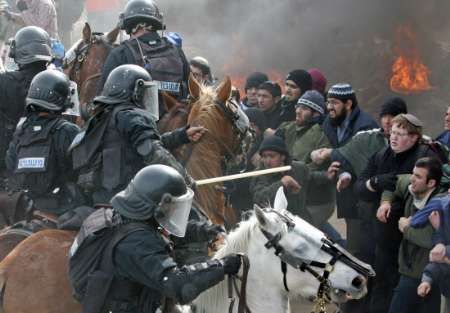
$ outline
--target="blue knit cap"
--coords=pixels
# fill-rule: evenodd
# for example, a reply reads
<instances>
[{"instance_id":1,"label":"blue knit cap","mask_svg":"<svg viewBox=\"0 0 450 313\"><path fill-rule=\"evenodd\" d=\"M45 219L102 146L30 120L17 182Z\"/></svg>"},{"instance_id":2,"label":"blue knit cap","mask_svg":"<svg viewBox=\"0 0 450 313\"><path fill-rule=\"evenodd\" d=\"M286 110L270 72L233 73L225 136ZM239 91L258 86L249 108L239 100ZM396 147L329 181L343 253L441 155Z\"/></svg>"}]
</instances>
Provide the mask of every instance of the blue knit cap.
<instances>
[{"instance_id":1,"label":"blue knit cap","mask_svg":"<svg viewBox=\"0 0 450 313\"><path fill-rule=\"evenodd\" d=\"M308 90L300 97L297 103L297 107L303 105L321 114L321 115L325 114L325 109L326 109L324 97L317 91L315 90Z\"/></svg>"}]
</instances>

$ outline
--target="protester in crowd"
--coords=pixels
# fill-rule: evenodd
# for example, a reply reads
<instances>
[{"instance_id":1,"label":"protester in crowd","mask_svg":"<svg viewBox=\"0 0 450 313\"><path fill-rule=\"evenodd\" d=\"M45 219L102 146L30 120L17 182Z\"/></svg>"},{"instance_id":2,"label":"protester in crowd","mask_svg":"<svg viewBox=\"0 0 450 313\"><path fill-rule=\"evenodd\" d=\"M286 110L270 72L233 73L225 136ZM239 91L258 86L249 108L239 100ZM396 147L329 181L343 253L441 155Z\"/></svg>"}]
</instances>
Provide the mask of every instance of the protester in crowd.
<instances>
[{"instance_id":1,"label":"protester in crowd","mask_svg":"<svg viewBox=\"0 0 450 313\"><path fill-rule=\"evenodd\" d=\"M281 110L280 114L280 118L282 122L288 122L296 120L296 106L299 99L306 91L311 90L312 86L312 78L310 74L305 70L301 69L297 69L292 71L287 74L285 82L285 94L282 98L280 102Z\"/></svg>"},{"instance_id":2,"label":"protester in crowd","mask_svg":"<svg viewBox=\"0 0 450 313\"><path fill-rule=\"evenodd\" d=\"M450 106L448 106L444 119L444 123L445 131L439 135L436 139L436 140L440 142L446 146L450 149Z\"/></svg>"},{"instance_id":3,"label":"protester in crowd","mask_svg":"<svg viewBox=\"0 0 450 313\"><path fill-rule=\"evenodd\" d=\"M366 167L358 178L356 188L359 198L376 206L380 202L382 191L387 190L394 190L398 174L404 174L411 173L417 160L422 157L430 156L437 157L437 155L429 145L421 143L423 123L418 118L411 114L400 114L393 119L389 146L382 149L370 158ZM377 274L374 281L370 308L370 312L386 312L389 307L393 291L398 282L399 277L397 259L399 247L402 235L398 229L397 224L401 214L401 208L395 208L388 218L387 212L392 209L385 204L380 206L377 212L378 221L374 219L371 231L376 234L375 259L374 263Z\"/></svg>"},{"instance_id":4,"label":"protester in crowd","mask_svg":"<svg viewBox=\"0 0 450 313\"><path fill-rule=\"evenodd\" d=\"M258 108L264 113L267 123L267 128L272 130L276 129L281 123L280 115L281 111L280 103L281 93L281 88L278 83L271 81L266 81L258 86L257 94L258 104Z\"/></svg>"},{"instance_id":5,"label":"protester in crowd","mask_svg":"<svg viewBox=\"0 0 450 313\"><path fill-rule=\"evenodd\" d=\"M268 76L264 73L258 72L254 72L247 77L244 89L245 89L245 96L242 102L241 103L241 107L244 111L249 108L252 107L257 107L258 103L257 92L259 85L260 85L264 82L269 80Z\"/></svg>"},{"instance_id":6,"label":"protester in crowd","mask_svg":"<svg viewBox=\"0 0 450 313\"><path fill-rule=\"evenodd\" d=\"M417 160L411 175L400 176L393 192L388 190L381 196L381 207L385 212L386 218L391 214L401 215L396 225L403 236L398 253L398 270L400 275L398 283L395 288L389 310L390 313L408 313L412 312L423 313L440 313L440 294L438 288L433 288L423 300L417 294L417 289L420 283L422 272L428 262L428 256L432 247L432 239L433 229L430 223L420 229L410 227L412 216L425 207L428 202L442 191L439 186L442 175L442 163L436 158L425 157ZM400 212L393 212L396 208L400 208ZM393 132L397 131L393 127Z\"/></svg>"},{"instance_id":7,"label":"protester in crowd","mask_svg":"<svg viewBox=\"0 0 450 313\"><path fill-rule=\"evenodd\" d=\"M326 92L327 80L323 73L319 70L315 68L311 69L309 69L308 72L311 75L312 79L312 89L317 91L319 92L325 97Z\"/></svg>"}]
</instances>

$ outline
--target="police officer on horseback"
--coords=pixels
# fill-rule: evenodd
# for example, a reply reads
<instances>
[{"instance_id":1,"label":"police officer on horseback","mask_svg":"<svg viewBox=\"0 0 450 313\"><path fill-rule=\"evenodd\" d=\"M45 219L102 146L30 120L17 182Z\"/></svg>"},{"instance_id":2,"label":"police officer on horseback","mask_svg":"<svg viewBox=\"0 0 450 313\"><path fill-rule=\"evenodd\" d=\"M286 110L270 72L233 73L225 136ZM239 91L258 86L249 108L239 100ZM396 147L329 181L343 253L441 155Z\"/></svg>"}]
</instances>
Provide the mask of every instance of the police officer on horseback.
<instances>
[{"instance_id":1,"label":"police officer on horseback","mask_svg":"<svg viewBox=\"0 0 450 313\"><path fill-rule=\"evenodd\" d=\"M239 271L241 264L240 255L230 255L218 260L211 260L186 266L179 267L171 257L172 249L170 236L184 237L188 222L189 213L194 193L186 184L182 176L175 170L167 166L158 164L148 166L139 171L126 188L112 198L112 209L100 209L87 218L72 246L70 254L69 275L75 297L82 303L84 312L94 313L113 312L157 312L159 307L164 312L171 312L169 306L175 301L182 304L188 303L194 299L202 292L223 280L226 273L232 275Z\"/></svg>"},{"instance_id":2,"label":"police officer on horseback","mask_svg":"<svg viewBox=\"0 0 450 313\"><path fill-rule=\"evenodd\" d=\"M119 65L126 64L136 64L145 68L159 85L159 90L167 92L179 99L185 99L188 94L187 84L189 75L189 64L181 47L174 44L165 37L161 37L158 33L159 30L164 30L165 26L163 20L163 16L156 4L151 0L131 0L126 4L124 12L120 16L120 27L130 35L130 39L123 42L109 54L103 67L99 88L99 91L103 86L110 72Z\"/></svg>"},{"instance_id":3,"label":"police officer on horseback","mask_svg":"<svg viewBox=\"0 0 450 313\"><path fill-rule=\"evenodd\" d=\"M32 26L28 26L19 30L12 41L9 56L14 59L19 68L17 71L11 71L0 74L0 180L0 190L3 183L3 179L6 178L4 158L18 121L24 115L25 100L31 81L36 74L46 69L46 64L52 60L51 45L50 38L46 31L38 27Z\"/></svg>"},{"instance_id":4,"label":"police officer on horseback","mask_svg":"<svg viewBox=\"0 0 450 313\"><path fill-rule=\"evenodd\" d=\"M79 131L78 127L62 118L61 113L71 106L70 100L71 96L70 83L66 75L56 70L45 70L35 76L32 81L26 99L26 115L18 124L6 156L6 165L14 174L11 180L10 189L20 191L27 191L29 196L33 199L35 208L45 212L53 213L59 215L74 207L77 200L82 201L76 197L74 182L76 177L72 169L71 160L67 153L69 146Z\"/></svg>"},{"instance_id":5,"label":"police officer on horseback","mask_svg":"<svg viewBox=\"0 0 450 313\"><path fill-rule=\"evenodd\" d=\"M135 174L146 165L158 163L165 164L173 167L188 180L190 179L184 168L172 155L167 149L172 149L189 142L198 140L205 131L204 127L185 127L160 136L156 126L158 114L157 87L146 70L138 65L127 64L119 66L111 72L104 86L102 94L94 99L95 108L93 117L89 120L85 132L80 133L74 141L71 148L74 169L79 171L78 184L92 196L93 203L109 203L111 197L124 188Z\"/></svg>"}]
</instances>

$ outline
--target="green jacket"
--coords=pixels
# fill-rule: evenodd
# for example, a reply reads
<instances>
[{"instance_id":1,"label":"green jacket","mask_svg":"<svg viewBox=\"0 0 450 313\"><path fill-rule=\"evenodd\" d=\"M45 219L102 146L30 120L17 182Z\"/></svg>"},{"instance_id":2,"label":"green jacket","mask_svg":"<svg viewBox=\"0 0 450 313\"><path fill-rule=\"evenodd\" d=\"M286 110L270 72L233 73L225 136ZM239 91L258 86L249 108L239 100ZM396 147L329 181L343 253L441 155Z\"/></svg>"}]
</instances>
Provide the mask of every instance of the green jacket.
<instances>
[{"instance_id":1,"label":"green jacket","mask_svg":"<svg viewBox=\"0 0 450 313\"><path fill-rule=\"evenodd\" d=\"M291 175L302 187L299 193L295 194L287 192L286 196L288 201L288 210L292 213L299 216L307 221L311 223L312 219L311 215L306 208L306 191L309 185L313 182L320 186L329 182L325 172L311 171L305 163L295 161L291 163L293 168L291 172L259 176L252 179L250 185L250 191L252 195L254 203L264 207L272 205L277 191L282 185L281 182L281 178L285 175ZM265 169L263 167L259 169Z\"/></svg>"},{"instance_id":2,"label":"green jacket","mask_svg":"<svg viewBox=\"0 0 450 313\"><path fill-rule=\"evenodd\" d=\"M312 151L322 148L330 148L331 145L320 124L316 124L298 127L295 121L282 123L277 131L277 133L283 134L288 151L292 159L306 163L311 170L318 171L326 171L330 163L326 163L319 166L315 165L312 161L310 155ZM307 191L307 205L316 205L329 204L334 207L335 197L335 186L331 181L324 185L323 183L319 186L312 182Z\"/></svg>"},{"instance_id":3,"label":"green jacket","mask_svg":"<svg viewBox=\"0 0 450 313\"><path fill-rule=\"evenodd\" d=\"M347 143L343 146L335 149L335 153L342 155L348 162L354 174L358 177L365 168L370 157L384 147L388 145L388 140L384 135L382 129L377 128L377 129L368 130L359 132Z\"/></svg>"},{"instance_id":4,"label":"green jacket","mask_svg":"<svg viewBox=\"0 0 450 313\"><path fill-rule=\"evenodd\" d=\"M419 228L405 227L402 240L400 246L398 259L399 261L399 270L400 274L417 279L420 279L425 266L429 263L429 253L433 246L432 243L433 228L429 222L425 227ZM382 196L382 201L390 201L391 203L395 201L401 201L404 205L404 217L409 217L413 215L419 210L414 204L413 195L410 193L408 188L410 184L409 182L410 174L399 175L395 192L385 191ZM441 191L439 188L433 191L426 201L427 203Z\"/></svg>"}]
</instances>

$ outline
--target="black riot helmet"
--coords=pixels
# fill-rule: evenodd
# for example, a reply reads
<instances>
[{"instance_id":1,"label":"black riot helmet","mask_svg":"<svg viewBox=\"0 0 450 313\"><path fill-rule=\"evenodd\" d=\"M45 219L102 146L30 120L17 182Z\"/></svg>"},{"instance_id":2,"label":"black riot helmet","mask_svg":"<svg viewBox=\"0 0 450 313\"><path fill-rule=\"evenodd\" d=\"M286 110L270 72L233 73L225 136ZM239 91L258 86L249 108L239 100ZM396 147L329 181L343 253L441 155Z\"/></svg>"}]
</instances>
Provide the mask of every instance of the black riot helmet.
<instances>
[{"instance_id":1,"label":"black riot helmet","mask_svg":"<svg viewBox=\"0 0 450 313\"><path fill-rule=\"evenodd\" d=\"M29 110L44 111L59 112L63 112L72 105L70 100L71 96L70 82L67 76L63 73L57 70L45 70L36 75L31 82L26 99L26 108Z\"/></svg>"},{"instance_id":2,"label":"black riot helmet","mask_svg":"<svg viewBox=\"0 0 450 313\"><path fill-rule=\"evenodd\" d=\"M124 12L120 16L120 23L121 29L123 29L129 34L131 33L133 28L139 24L144 23L149 26L152 26L152 30L161 30L165 29L165 25L163 23L163 16L159 9L154 1L150 0L131 0L126 4Z\"/></svg>"},{"instance_id":3,"label":"black riot helmet","mask_svg":"<svg viewBox=\"0 0 450 313\"><path fill-rule=\"evenodd\" d=\"M114 69L109 75L106 81L101 95L94 99L94 103L102 103L115 105L120 103L129 102L133 103L137 106L148 111L158 119L159 115L158 108L158 87L156 83L152 81L150 74L143 68L137 65L129 64L125 64Z\"/></svg>"},{"instance_id":4,"label":"black riot helmet","mask_svg":"<svg viewBox=\"0 0 450 313\"><path fill-rule=\"evenodd\" d=\"M43 61L50 62L52 59L52 54L50 37L44 29L34 26L28 26L20 29L12 40L9 55L17 64L22 65L28 64L39 61Z\"/></svg>"},{"instance_id":5,"label":"black riot helmet","mask_svg":"<svg viewBox=\"0 0 450 313\"><path fill-rule=\"evenodd\" d=\"M147 166L139 171L131 181L125 190L121 191L112 198L111 203L117 212L128 219L145 221L154 218L158 224L168 232L176 236L183 237L185 233L194 192L186 186L183 176L174 169L168 166L160 164Z\"/></svg>"}]
</instances>

